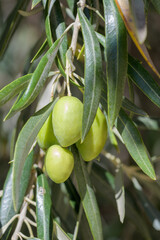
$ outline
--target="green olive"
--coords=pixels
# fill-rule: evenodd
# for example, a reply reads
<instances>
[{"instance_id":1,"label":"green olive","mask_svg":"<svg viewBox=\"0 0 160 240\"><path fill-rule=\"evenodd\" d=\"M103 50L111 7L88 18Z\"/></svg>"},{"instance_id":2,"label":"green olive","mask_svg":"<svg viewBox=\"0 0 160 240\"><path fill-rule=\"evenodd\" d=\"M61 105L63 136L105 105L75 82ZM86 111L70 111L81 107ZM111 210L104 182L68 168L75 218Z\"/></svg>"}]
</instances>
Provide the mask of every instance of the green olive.
<instances>
[{"instance_id":1,"label":"green olive","mask_svg":"<svg viewBox=\"0 0 160 240\"><path fill-rule=\"evenodd\" d=\"M52 114L50 114L50 115L47 119L39 132L37 136L37 140L40 147L41 148L44 150L48 150L47 149L54 144L57 144L58 142L53 132L52 121Z\"/></svg>"},{"instance_id":2,"label":"green olive","mask_svg":"<svg viewBox=\"0 0 160 240\"><path fill-rule=\"evenodd\" d=\"M82 123L83 105L81 101L77 98L72 96L65 96L61 98L60 98L53 108L52 117L52 121L53 125L54 133L57 139L61 146L66 147L71 145L75 143L80 139L81 135Z\"/></svg>"},{"instance_id":3,"label":"green olive","mask_svg":"<svg viewBox=\"0 0 160 240\"><path fill-rule=\"evenodd\" d=\"M82 157L85 161L90 161L97 157L99 155L103 148L105 144L107 137L107 125L105 117L99 107L98 109L94 121L86 137L82 144L79 140L76 144L77 147Z\"/></svg>"},{"instance_id":4,"label":"green olive","mask_svg":"<svg viewBox=\"0 0 160 240\"><path fill-rule=\"evenodd\" d=\"M45 168L48 175L55 183L61 183L67 180L69 177L73 169L74 165L74 160L73 155L69 150L58 145L52 145L47 151L45 158Z\"/></svg>"}]
</instances>

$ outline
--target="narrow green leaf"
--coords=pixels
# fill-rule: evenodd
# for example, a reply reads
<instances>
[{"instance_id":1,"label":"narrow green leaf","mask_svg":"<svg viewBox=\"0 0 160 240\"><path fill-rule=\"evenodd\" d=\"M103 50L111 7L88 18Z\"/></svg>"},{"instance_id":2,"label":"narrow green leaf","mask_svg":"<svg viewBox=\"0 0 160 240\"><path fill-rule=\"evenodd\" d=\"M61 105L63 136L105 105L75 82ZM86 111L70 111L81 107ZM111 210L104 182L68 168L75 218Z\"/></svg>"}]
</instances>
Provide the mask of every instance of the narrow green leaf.
<instances>
[{"instance_id":1,"label":"narrow green leaf","mask_svg":"<svg viewBox=\"0 0 160 240\"><path fill-rule=\"evenodd\" d=\"M31 148L39 131L43 125L45 121L51 112L56 101L55 99L55 101L49 104L39 111L34 114L27 122L22 129L19 135L16 143L14 155L13 170L13 193L14 209L18 209L19 202L20 188L20 182L22 175L27 155Z\"/></svg>"},{"instance_id":2,"label":"narrow green leaf","mask_svg":"<svg viewBox=\"0 0 160 240\"><path fill-rule=\"evenodd\" d=\"M127 36L125 26L114 1L110 0L103 0L104 7L105 23L105 31L106 39L105 50L107 66L106 67L107 79L107 83L108 89L107 87L108 109L108 116L111 127L113 126L116 118L117 118L119 111L121 107L126 77L127 71Z\"/></svg>"},{"instance_id":3,"label":"narrow green leaf","mask_svg":"<svg viewBox=\"0 0 160 240\"><path fill-rule=\"evenodd\" d=\"M51 29L53 36L54 41L59 38L63 33L65 31L66 27L63 15L61 8L60 3L59 1L56 1L53 6L50 15ZM65 54L66 56L67 48L67 36L65 36L63 40L59 49L60 57L62 63L65 68L66 63Z\"/></svg>"},{"instance_id":4,"label":"narrow green leaf","mask_svg":"<svg viewBox=\"0 0 160 240\"><path fill-rule=\"evenodd\" d=\"M52 34L51 30L50 19L49 15L48 14L45 20L45 29L48 43L49 47L51 47L53 43Z\"/></svg>"},{"instance_id":5,"label":"narrow green leaf","mask_svg":"<svg viewBox=\"0 0 160 240\"><path fill-rule=\"evenodd\" d=\"M12 160L14 155L14 151L16 139L17 135L16 137L17 133L17 129L15 127L12 131L11 135L10 144L10 159Z\"/></svg>"},{"instance_id":6,"label":"narrow green leaf","mask_svg":"<svg viewBox=\"0 0 160 240\"><path fill-rule=\"evenodd\" d=\"M26 88L32 76L32 74L28 74L26 75L21 77L15 80L0 90L0 106L4 104L12 98L22 90Z\"/></svg>"},{"instance_id":7,"label":"narrow green leaf","mask_svg":"<svg viewBox=\"0 0 160 240\"><path fill-rule=\"evenodd\" d=\"M28 2L27 0L18 0L14 8L11 12L3 25L2 24L2 29L0 39L0 56L1 58L4 54L11 39L14 33L17 28L18 24L19 24L22 17L18 12L19 9L23 9L23 11L26 7Z\"/></svg>"},{"instance_id":8,"label":"narrow green leaf","mask_svg":"<svg viewBox=\"0 0 160 240\"><path fill-rule=\"evenodd\" d=\"M151 0L152 3L158 13L160 14L160 1L158 0Z\"/></svg>"},{"instance_id":9,"label":"narrow green leaf","mask_svg":"<svg viewBox=\"0 0 160 240\"><path fill-rule=\"evenodd\" d=\"M75 163L75 172L78 185L79 192L84 210L90 227L92 235L94 240L102 240L103 238L102 228L100 214L97 203L93 188L92 188L87 169L84 162L79 155L79 154L76 148L74 146L72 149L74 155Z\"/></svg>"},{"instance_id":10,"label":"narrow green leaf","mask_svg":"<svg viewBox=\"0 0 160 240\"><path fill-rule=\"evenodd\" d=\"M0 205L0 228L4 226L16 213L13 207L12 196L12 164L7 175L3 189L3 194Z\"/></svg>"},{"instance_id":11,"label":"narrow green leaf","mask_svg":"<svg viewBox=\"0 0 160 240\"><path fill-rule=\"evenodd\" d=\"M48 45L47 43L47 39L46 38L34 56L31 61L32 64L38 57L39 57L43 54L46 49Z\"/></svg>"},{"instance_id":12,"label":"narrow green leaf","mask_svg":"<svg viewBox=\"0 0 160 240\"><path fill-rule=\"evenodd\" d=\"M137 164L142 170L145 173L151 178L155 180L156 178L154 170L149 158L148 154L140 134L138 130L132 121L125 112L121 109L117 120L116 126L121 136L128 151Z\"/></svg>"},{"instance_id":13,"label":"narrow green leaf","mask_svg":"<svg viewBox=\"0 0 160 240\"><path fill-rule=\"evenodd\" d=\"M81 25L84 40L85 48L85 72L84 77L85 81L84 102L83 118L82 123L82 141L83 141L89 130L94 120L100 100L102 84L102 60L100 46L93 28L88 20L82 11L82 10L78 9L78 13Z\"/></svg>"},{"instance_id":14,"label":"narrow green leaf","mask_svg":"<svg viewBox=\"0 0 160 240\"><path fill-rule=\"evenodd\" d=\"M13 206L12 189L13 174L12 171L13 168L11 164L11 166L6 179L4 187L4 190L0 205L0 225L1 227L8 223L8 222L19 210L23 202L24 198L28 185L30 177L30 174L33 162L33 154L34 156L33 150L28 156L25 163L24 169L22 170L22 174L20 179L18 204L17 207L17 211L15 211Z\"/></svg>"},{"instance_id":15,"label":"narrow green leaf","mask_svg":"<svg viewBox=\"0 0 160 240\"><path fill-rule=\"evenodd\" d=\"M128 75L129 77L140 89L151 101L159 107L160 107L160 87L154 80L151 76L143 67L140 62L139 62L130 56L129 55L128 61L129 59L128 66Z\"/></svg>"},{"instance_id":16,"label":"narrow green leaf","mask_svg":"<svg viewBox=\"0 0 160 240\"><path fill-rule=\"evenodd\" d=\"M52 238L52 227L53 229L52 222L53 222L51 216L52 205L51 198L50 189L45 175L44 174L40 174L37 178L37 185L36 183L37 188L36 193L36 207L37 225L37 236L42 239L49 240L53 239Z\"/></svg>"},{"instance_id":17,"label":"narrow green leaf","mask_svg":"<svg viewBox=\"0 0 160 240\"><path fill-rule=\"evenodd\" d=\"M115 197L117 205L118 212L120 219L121 222L123 223L125 215L125 194L124 187L123 174L121 166L116 169L115 182Z\"/></svg>"},{"instance_id":18,"label":"narrow green leaf","mask_svg":"<svg viewBox=\"0 0 160 240\"><path fill-rule=\"evenodd\" d=\"M42 1L40 0L32 0L32 4L31 9L32 9Z\"/></svg>"},{"instance_id":19,"label":"narrow green leaf","mask_svg":"<svg viewBox=\"0 0 160 240\"><path fill-rule=\"evenodd\" d=\"M95 32L98 40L101 45L105 48L105 36L97 32Z\"/></svg>"},{"instance_id":20,"label":"narrow green leaf","mask_svg":"<svg viewBox=\"0 0 160 240\"><path fill-rule=\"evenodd\" d=\"M53 228L54 232L55 236L56 234L57 239L64 240L71 240L71 239L64 231L56 221L54 221L54 230Z\"/></svg>"},{"instance_id":21,"label":"narrow green leaf","mask_svg":"<svg viewBox=\"0 0 160 240\"><path fill-rule=\"evenodd\" d=\"M134 179L133 177L132 181L134 186L137 191L139 197L138 200L140 201L141 205L141 206L144 210L146 214L147 215L149 220L152 224L153 228L158 231L160 231L160 213L153 205L148 199L141 186L135 177Z\"/></svg>"},{"instance_id":22,"label":"narrow green leaf","mask_svg":"<svg viewBox=\"0 0 160 240\"><path fill-rule=\"evenodd\" d=\"M61 38L57 40L42 58L33 74L29 84L26 90L23 95L20 99L13 107L8 114L5 119L7 119L11 118L14 114L30 105L35 99L38 95L44 85L45 82L48 76L50 70L52 66L54 60L56 56L63 37L61 37Z\"/></svg>"},{"instance_id":23,"label":"narrow green leaf","mask_svg":"<svg viewBox=\"0 0 160 240\"><path fill-rule=\"evenodd\" d=\"M145 111L141 109L133 103L128 99L124 97L123 96L122 107L123 108L128 111L132 112L134 114L140 115L144 117L147 117L148 115Z\"/></svg>"}]
</instances>

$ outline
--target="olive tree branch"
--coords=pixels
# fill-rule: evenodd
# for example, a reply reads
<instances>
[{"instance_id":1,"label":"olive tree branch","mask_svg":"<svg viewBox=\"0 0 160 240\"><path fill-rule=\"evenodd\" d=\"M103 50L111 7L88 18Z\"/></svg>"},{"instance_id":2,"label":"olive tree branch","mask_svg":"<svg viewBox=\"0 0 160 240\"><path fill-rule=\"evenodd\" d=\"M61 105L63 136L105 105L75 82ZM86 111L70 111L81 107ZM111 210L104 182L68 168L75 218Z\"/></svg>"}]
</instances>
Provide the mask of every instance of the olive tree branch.
<instances>
[{"instance_id":1,"label":"olive tree branch","mask_svg":"<svg viewBox=\"0 0 160 240\"><path fill-rule=\"evenodd\" d=\"M11 240L18 240L18 235L20 232L24 221L26 217L28 207L29 203L29 202L24 199L24 200L19 216L18 222L16 226L16 228L12 236ZM30 182L29 187L27 198L32 199L34 193L33 192L33 186L35 179L35 170L32 174Z\"/></svg>"},{"instance_id":2,"label":"olive tree branch","mask_svg":"<svg viewBox=\"0 0 160 240\"><path fill-rule=\"evenodd\" d=\"M73 61L74 57L76 50L77 43L79 30L80 28L80 24L78 15L77 13L76 18L74 25L72 38L70 47L72 51L72 59ZM83 10L85 6L86 0L82 0L77 3L80 5L80 6L82 10Z\"/></svg>"}]
</instances>

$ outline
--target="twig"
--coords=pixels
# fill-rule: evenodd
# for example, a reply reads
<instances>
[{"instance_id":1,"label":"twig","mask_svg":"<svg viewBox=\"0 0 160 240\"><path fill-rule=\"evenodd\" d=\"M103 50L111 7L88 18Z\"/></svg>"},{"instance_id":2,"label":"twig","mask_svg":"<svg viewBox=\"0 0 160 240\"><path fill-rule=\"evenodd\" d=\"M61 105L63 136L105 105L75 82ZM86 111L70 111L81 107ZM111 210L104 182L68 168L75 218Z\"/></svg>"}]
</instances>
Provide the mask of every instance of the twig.
<instances>
[{"instance_id":1,"label":"twig","mask_svg":"<svg viewBox=\"0 0 160 240\"><path fill-rule=\"evenodd\" d=\"M80 24L78 15L77 13L76 19L74 25L73 33L72 38L71 44L70 47L72 50L72 61L74 58L74 54L75 56L77 42L79 29L80 29ZM84 9L86 0L82 0L80 1L79 2L79 3L81 7L82 11Z\"/></svg>"},{"instance_id":2,"label":"twig","mask_svg":"<svg viewBox=\"0 0 160 240\"><path fill-rule=\"evenodd\" d=\"M32 220L27 217L25 219L27 220L29 224L35 227L37 227L37 223L32 221Z\"/></svg>"},{"instance_id":3,"label":"twig","mask_svg":"<svg viewBox=\"0 0 160 240\"><path fill-rule=\"evenodd\" d=\"M30 214L31 214L35 221L36 223L36 214L34 210L28 206L28 210Z\"/></svg>"},{"instance_id":4,"label":"twig","mask_svg":"<svg viewBox=\"0 0 160 240\"><path fill-rule=\"evenodd\" d=\"M7 223L1 228L0 229L0 238L1 238L9 226L15 219L19 217L19 214L17 214L13 216L8 222L9 223Z\"/></svg>"},{"instance_id":5,"label":"twig","mask_svg":"<svg viewBox=\"0 0 160 240\"><path fill-rule=\"evenodd\" d=\"M26 216L28 205L29 203L25 201L24 201L21 211L19 215L19 219L15 230L12 236L11 240L16 240L18 239L18 235L17 235L20 231L22 227L24 220ZM32 198L33 194L33 189L31 189L28 196L30 197L28 198Z\"/></svg>"},{"instance_id":6,"label":"twig","mask_svg":"<svg viewBox=\"0 0 160 240\"><path fill-rule=\"evenodd\" d=\"M112 154L107 152L104 150L103 149L102 153L105 157L111 161L115 166L119 166L121 163L121 162L120 158L117 157Z\"/></svg>"},{"instance_id":7,"label":"twig","mask_svg":"<svg viewBox=\"0 0 160 240\"><path fill-rule=\"evenodd\" d=\"M28 239L28 236L24 235L22 232L18 233L17 236L20 237L21 240L23 240L23 238L25 239ZM22 238L22 237L24 237Z\"/></svg>"},{"instance_id":8,"label":"twig","mask_svg":"<svg viewBox=\"0 0 160 240\"><path fill-rule=\"evenodd\" d=\"M23 198L25 199L25 201L32 205L36 207L36 202L27 197Z\"/></svg>"},{"instance_id":9,"label":"twig","mask_svg":"<svg viewBox=\"0 0 160 240\"><path fill-rule=\"evenodd\" d=\"M35 236L33 234L33 232L31 226L28 220L27 219L26 217L24 220L24 222L26 225L28 229L30 236L31 237Z\"/></svg>"}]
</instances>

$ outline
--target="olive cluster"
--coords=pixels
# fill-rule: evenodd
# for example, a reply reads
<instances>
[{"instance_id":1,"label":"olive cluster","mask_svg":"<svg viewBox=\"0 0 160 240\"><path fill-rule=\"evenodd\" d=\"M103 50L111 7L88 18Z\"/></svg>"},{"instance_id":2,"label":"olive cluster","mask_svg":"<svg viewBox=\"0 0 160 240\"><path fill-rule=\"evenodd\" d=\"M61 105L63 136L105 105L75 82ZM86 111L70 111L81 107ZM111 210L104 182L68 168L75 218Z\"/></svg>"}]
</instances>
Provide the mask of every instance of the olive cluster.
<instances>
[{"instance_id":1,"label":"olive cluster","mask_svg":"<svg viewBox=\"0 0 160 240\"><path fill-rule=\"evenodd\" d=\"M82 143L81 142L82 123L83 105L81 101L75 97L71 96L64 96L58 100L54 107L52 112L42 127L38 134L37 139L39 146L46 152L45 161L45 168L48 175L53 181L57 183L61 183L67 180L71 173L73 169L74 165L74 158L72 152L66 147L70 146L75 143L82 157L86 161L90 161L97 157L103 148L105 144L107 137L107 126L105 117L100 108L98 108L96 116L92 125L86 137Z\"/></svg>"}]
</instances>

